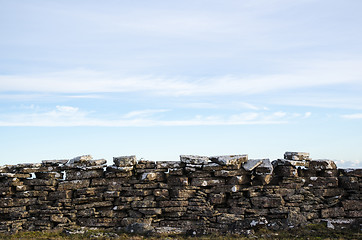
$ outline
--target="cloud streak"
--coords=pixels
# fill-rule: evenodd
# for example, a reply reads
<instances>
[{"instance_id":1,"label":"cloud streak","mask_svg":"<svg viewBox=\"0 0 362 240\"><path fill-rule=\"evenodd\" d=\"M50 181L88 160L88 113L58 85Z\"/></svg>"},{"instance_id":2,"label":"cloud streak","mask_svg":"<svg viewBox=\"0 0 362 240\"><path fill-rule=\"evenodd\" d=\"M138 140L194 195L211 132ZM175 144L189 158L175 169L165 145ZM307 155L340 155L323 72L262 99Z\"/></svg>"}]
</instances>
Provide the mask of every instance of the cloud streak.
<instances>
[{"instance_id":1,"label":"cloud streak","mask_svg":"<svg viewBox=\"0 0 362 240\"><path fill-rule=\"evenodd\" d=\"M218 77L205 78L185 77L177 77L137 76L120 76L116 74L86 70L65 71L39 75L16 75L0 76L0 92L8 92L12 91L21 92L66 93L80 93L84 94L95 93L99 93L146 92L153 95L176 96L208 96L232 94L240 94L247 95L275 91L279 91L291 89L325 86L329 86L337 84L350 84L362 87L362 75L360 68L362 61L346 62L333 62L315 63L313 67L309 66L306 70L296 70L292 73L246 76L227 75ZM328 68L322 67L324 63Z\"/></svg>"},{"instance_id":2,"label":"cloud streak","mask_svg":"<svg viewBox=\"0 0 362 240\"><path fill-rule=\"evenodd\" d=\"M191 117L183 117L176 119L169 119L165 120L160 114L170 111L165 109L149 109L137 111L132 111L115 118L112 120L99 117L95 118L93 112L87 112L71 106L56 106L55 109L48 111L40 111L36 107L37 111L29 113L17 113L0 115L0 126L25 126L58 127L83 126L121 127L137 127L160 126L210 126L233 125L275 124L283 124L287 123L291 120L296 118L301 119L301 117L297 115L284 112L245 112L237 114L223 115L198 115Z\"/></svg>"}]
</instances>

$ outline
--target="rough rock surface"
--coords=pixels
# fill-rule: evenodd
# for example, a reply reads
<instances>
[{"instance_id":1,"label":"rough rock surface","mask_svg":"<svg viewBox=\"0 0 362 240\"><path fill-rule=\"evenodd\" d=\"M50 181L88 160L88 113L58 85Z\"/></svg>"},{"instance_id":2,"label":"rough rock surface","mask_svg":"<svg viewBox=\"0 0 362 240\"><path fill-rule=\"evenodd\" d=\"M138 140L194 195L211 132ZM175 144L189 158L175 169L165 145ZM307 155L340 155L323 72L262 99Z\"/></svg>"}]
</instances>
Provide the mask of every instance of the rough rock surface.
<instances>
[{"instance_id":1,"label":"rough rock surface","mask_svg":"<svg viewBox=\"0 0 362 240\"><path fill-rule=\"evenodd\" d=\"M45 160L41 163L0 166L0 232L15 232L23 230L37 230L64 229L75 226L91 228L112 228L140 234L161 233L225 233L240 234L261 226L273 229L296 227L311 223L325 222L331 228L361 226L362 222L361 169L338 169L332 160L311 160L308 153L286 152L285 158L272 161L268 159L247 159L247 155L222 156L212 157L185 155L180 156L180 161L156 161L136 160L135 156L114 157L114 165L107 166L104 159L94 160L88 155L77 157L70 160Z\"/></svg>"}]
</instances>

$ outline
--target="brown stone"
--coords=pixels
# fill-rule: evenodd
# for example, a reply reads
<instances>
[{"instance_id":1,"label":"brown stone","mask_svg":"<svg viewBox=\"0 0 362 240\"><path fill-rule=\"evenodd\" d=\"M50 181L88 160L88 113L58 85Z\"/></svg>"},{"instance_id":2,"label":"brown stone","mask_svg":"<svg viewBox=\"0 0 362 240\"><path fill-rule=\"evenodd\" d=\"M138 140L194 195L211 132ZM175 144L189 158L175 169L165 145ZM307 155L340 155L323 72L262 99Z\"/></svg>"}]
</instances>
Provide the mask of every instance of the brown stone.
<instances>
[{"instance_id":1,"label":"brown stone","mask_svg":"<svg viewBox=\"0 0 362 240\"><path fill-rule=\"evenodd\" d=\"M324 218L331 218L340 217L338 218L345 216L345 213L343 208L341 207L337 207L333 208L323 209L321 211L321 217Z\"/></svg>"},{"instance_id":2,"label":"brown stone","mask_svg":"<svg viewBox=\"0 0 362 240\"><path fill-rule=\"evenodd\" d=\"M169 184L171 186L188 186L189 184L188 177L171 176L170 175L167 179L167 184Z\"/></svg>"},{"instance_id":3,"label":"brown stone","mask_svg":"<svg viewBox=\"0 0 362 240\"><path fill-rule=\"evenodd\" d=\"M74 190L82 188L85 188L89 186L90 182L89 180L71 180L73 181L68 181L60 182L58 186L58 190Z\"/></svg>"},{"instance_id":4,"label":"brown stone","mask_svg":"<svg viewBox=\"0 0 362 240\"><path fill-rule=\"evenodd\" d=\"M80 180L94 178L99 178L103 176L103 169L98 169L100 170L85 170L87 171L81 170L70 170L66 171L66 180Z\"/></svg>"},{"instance_id":5,"label":"brown stone","mask_svg":"<svg viewBox=\"0 0 362 240\"><path fill-rule=\"evenodd\" d=\"M225 184L225 180L223 179L204 178L193 178L191 182L191 185L194 186L206 187L207 186L215 186L223 184Z\"/></svg>"},{"instance_id":6,"label":"brown stone","mask_svg":"<svg viewBox=\"0 0 362 240\"><path fill-rule=\"evenodd\" d=\"M342 204L344 208L344 210L357 210L361 211L362 209L362 201L360 200L346 200L342 201Z\"/></svg>"},{"instance_id":7,"label":"brown stone","mask_svg":"<svg viewBox=\"0 0 362 240\"><path fill-rule=\"evenodd\" d=\"M283 205L284 203L283 199L279 196L273 196L268 197L265 196L261 197L255 197L251 198L251 201L252 205L258 208L270 208L279 207Z\"/></svg>"}]
</instances>

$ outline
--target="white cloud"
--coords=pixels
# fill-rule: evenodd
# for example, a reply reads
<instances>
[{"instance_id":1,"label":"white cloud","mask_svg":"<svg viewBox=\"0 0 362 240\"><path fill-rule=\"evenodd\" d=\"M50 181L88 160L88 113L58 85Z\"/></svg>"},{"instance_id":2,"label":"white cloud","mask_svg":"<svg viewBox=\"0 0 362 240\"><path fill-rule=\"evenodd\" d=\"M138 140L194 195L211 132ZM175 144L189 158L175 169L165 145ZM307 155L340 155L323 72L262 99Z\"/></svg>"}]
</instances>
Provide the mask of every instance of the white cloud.
<instances>
[{"instance_id":1,"label":"white cloud","mask_svg":"<svg viewBox=\"0 0 362 240\"><path fill-rule=\"evenodd\" d=\"M340 117L347 119L362 119L362 113L355 113L357 114L351 114L343 115Z\"/></svg>"},{"instance_id":2,"label":"white cloud","mask_svg":"<svg viewBox=\"0 0 362 240\"><path fill-rule=\"evenodd\" d=\"M304 114L304 118L308 118L313 114L311 112L307 112Z\"/></svg>"},{"instance_id":3,"label":"white cloud","mask_svg":"<svg viewBox=\"0 0 362 240\"><path fill-rule=\"evenodd\" d=\"M110 119L100 117L93 117L93 112L89 112L83 111L76 107L68 106L56 106L55 109L48 111L41 111L37 110L36 112L0 115L0 126L103 126L116 127L137 126L141 127L152 126L183 126L222 125L235 125L258 124L279 124L286 123L291 119L295 118L294 114L290 114L283 112L246 112L238 114L226 115L197 115L193 117L183 117L176 119L170 119L163 116L159 116L158 113L163 113L169 111L165 109L149 109L137 111L132 111L126 114Z\"/></svg>"},{"instance_id":4,"label":"white cloud","mask_svg":"<svg viewBox=\"0 0 362 240\"><path fill-rule=\"evenodd\" d=\"M78 70L36 75L16 75L0 76L0 92L12 91L23 92L66 93L95 93L106 92L110 93L131 92L144 92L155 95L174 96L211 96L215 95L240 94L247 95L266 92L311 87L328 86L336 84L353 84L359 86L362 84L362 75L360 68L362 61L325 61L311 63L307 66L303 66L303 69L296 69L280 74L274 74L247 76L228 75L208 78L176 77L138 76L122 76L115 74L85 70Z\"/></svg>"},{"instance_id":5,"label":"white cloud","mask_svg":"<svg viewBox=\"0 0 362 240\"><path fill-rule=\"evenodd\" d=\"M123 118L128 118L143 117L147 117L153 115L157 113L160 113L170 111L166 109L148 109L150 110L146 110L134 111L130 112L124 115L123 114Z\"/></svg>"}]
</instances>

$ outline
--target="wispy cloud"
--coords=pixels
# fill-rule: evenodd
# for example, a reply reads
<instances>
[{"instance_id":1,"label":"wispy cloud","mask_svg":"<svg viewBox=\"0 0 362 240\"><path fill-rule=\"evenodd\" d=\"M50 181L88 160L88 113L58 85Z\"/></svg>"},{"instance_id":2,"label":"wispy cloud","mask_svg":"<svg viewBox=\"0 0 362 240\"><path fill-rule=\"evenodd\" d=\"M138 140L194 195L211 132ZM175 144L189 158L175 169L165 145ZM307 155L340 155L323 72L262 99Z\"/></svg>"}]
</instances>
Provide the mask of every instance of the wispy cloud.
<instances>
[{"instance_id":1,"label":"wispy cloud","mask_svg":"<svg viewBox=\"0 0 362 240\"><path fill-rule=\"evenodd\" d=\"M350 114L342 115L341 117L345 119L362 119L362 113L356 113L354 114Z\"/></svg>"},{"instance_id":2,"label":"wispy cloud","mask_svg":"<svg viewBox=\"0 0 362 240\"><path fill-rule=\"evenodd\" d=\"M116 74L86 70L79 70L58 72L38 75L6 75L0 76L0 92L12 91L21 92L67 93L93 93L108 92L112 93L127 92L146 92L149 94L171 96L207 96L231 94L240 94L247 95L268 92L311 87L328 86L339 84L356 84L361 87L362 81L362 75L360 68L362 61L356 61L352 62L348 61L341 62L329 61L314 63L305 68L308 70L301 69L279 74L271 74L248 76L227 75L218 77L202 78L189 77L185 76L181 77L135 76L123 76Z\"/></svg>"},{"instance_id":3,"label":"wispy cloud","mask_svg":"<svg viewBox=\"0 0 362 240\"><path fill-rule=\"evenodd\" d=\"M237 114L223 115L198 115L187 117L182 117L176 118L172 116L163 117L159 114L171 111L166 109L148 109L136 111L132 111L111 119L104 117L94 117L94 112L81 110L77 107L58 105L53 110L41 111L36 106L36 111L29 113L9 113L5 115L0 115L0 126L43 126L47 127L60 126L99 126L118 127L135 126L139 127L154 126L198 126L207 125L211 126L222 125L235 125L258 124L280 124L287 123L291 120L297 118L301 119L300 116L284 112L245 112Z\"/></svg>"}]
</instances>

